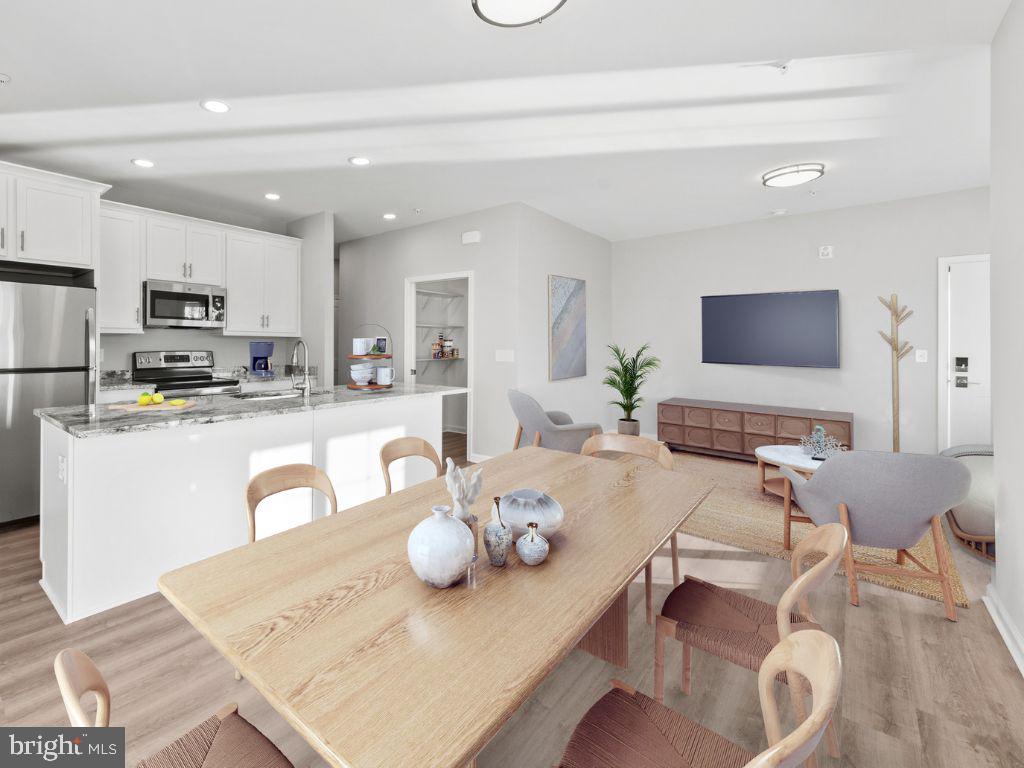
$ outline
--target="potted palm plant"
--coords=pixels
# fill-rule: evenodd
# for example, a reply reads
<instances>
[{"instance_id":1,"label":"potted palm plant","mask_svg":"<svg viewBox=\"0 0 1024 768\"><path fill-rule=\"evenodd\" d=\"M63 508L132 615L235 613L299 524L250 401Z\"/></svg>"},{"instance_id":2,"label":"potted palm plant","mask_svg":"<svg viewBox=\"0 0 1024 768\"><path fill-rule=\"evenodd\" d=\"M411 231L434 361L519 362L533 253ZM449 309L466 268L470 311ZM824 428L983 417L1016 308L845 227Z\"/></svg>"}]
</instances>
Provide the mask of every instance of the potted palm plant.
<instances>
[{"instance_id":1,"label":"potted palm plant","mask_svg":"<svg viewBox=\"0 0 1024 768\"><path fill-rule=\"evenodd\" d=\"M639 422L633 418L634 411L639 408L644 399L638 395L639 390L652 372L660 367L661 361L656 357L647 354L649 347L648 343L641 346L634 355L630 356L618 345L612 344L609 348L615 360L613 365L606 366L607 375L602 382L616 391L620 399L609 403L622 408L623 416L618 422L618 430L619 434L639 435Z\"/></svg>"}]
</instances>

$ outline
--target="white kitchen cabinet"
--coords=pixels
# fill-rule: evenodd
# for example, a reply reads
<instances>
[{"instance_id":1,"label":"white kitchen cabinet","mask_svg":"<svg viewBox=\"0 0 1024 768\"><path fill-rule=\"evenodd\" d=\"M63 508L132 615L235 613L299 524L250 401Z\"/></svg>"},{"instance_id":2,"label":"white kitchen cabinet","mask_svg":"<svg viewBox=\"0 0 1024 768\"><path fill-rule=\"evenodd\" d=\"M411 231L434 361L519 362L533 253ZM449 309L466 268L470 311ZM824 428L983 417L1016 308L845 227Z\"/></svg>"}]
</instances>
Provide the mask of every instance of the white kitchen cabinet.
<instances>
[{"instance_id":1,"label":"white kitchen cabinet","mask_svg":"<svg viewBox=\"0 0 1024 768\"><path fill-rule=\"evenodd\" d=\"M189 221L187 227L187 282L219 286L224 286L225 260L225 233L224 228L199 222Z\"/></svg>"},{"instance_id":2,"label":"white kitchen cabinet","mask_svg":"<svg viewBox=\"0 0 1024 768\"><path fill-rule=\"evenodd\" d=\"M271 240L266 243L265 292L264 304L266 317L266 328L275 335L290 336L298 336L300 327L300 244L293 241Z\"/></svg>"},{"instance_id":3,"label":"white kitchen cabinet","mask_svg":"<svg viewBox=\"0 0 1024 768\"><path fill-rule=\"evenodd\" d=\"M15 236L13 232L15 196L14 191L14 177L0 173L0 258L9 258L13 256L15 251L13 244Z\"/></svg>"},{"instance_id":4,"label":"white kitchen cabinet","mask_svg":"<svg viewBox=\"0 0 1024 768\"><path fill-rule=\"evenodd\" d=\"M143 216L126 211L103 209L100 215L100 262L98 292L98 312L100 333L142 333L142 291L143 271L142 266Z\"/></svg>"},{"instance_id":5,"label":"white kitchen cabinet","mask_svg":"<svg viewBox=\"0 0 1024 768\"><path fill-rule=\"evenodd\" d=\"M225 335L262 334L264 330L265 241L261 237L252 234L228 233L226 240L226 272L227 306Z\"/></svg>"},{"instance_id":6,"label":"white kitchen cabinet","mask_svg":"<svg viewBox=\"0 0 1024 768\"><path fill-rule=\"evenodd\" d=\"M299 336L300 332L300 307L301 297L300 278L301 244L295 240L252 233L229 232L227 236L226 255L227 318L224 335Z\"/></svg>"},{"instance_id":7,"label":"white kitchen cabinet","mask_svg":"<svg viewBox=\"0 0 1024 768\"><path fill-rule=\"evenodd\" d=\"M25 261L89 267L93 265L94 194L87 189L41 179L17 178L15 184L16 189L17 259Z\"/></svg>"},{"instance_id":8,"label":"white kitchen cabinet","mask_svg":"<svg viewBox=\"0 0 1024 768\"><path fill-rule=\"evenodd\" d=\"M179 282L185 282L187 278L187 225L185 220L173 218L165 218L149 215L146 219L146 279Z\"/></svg>"}]
</instances>

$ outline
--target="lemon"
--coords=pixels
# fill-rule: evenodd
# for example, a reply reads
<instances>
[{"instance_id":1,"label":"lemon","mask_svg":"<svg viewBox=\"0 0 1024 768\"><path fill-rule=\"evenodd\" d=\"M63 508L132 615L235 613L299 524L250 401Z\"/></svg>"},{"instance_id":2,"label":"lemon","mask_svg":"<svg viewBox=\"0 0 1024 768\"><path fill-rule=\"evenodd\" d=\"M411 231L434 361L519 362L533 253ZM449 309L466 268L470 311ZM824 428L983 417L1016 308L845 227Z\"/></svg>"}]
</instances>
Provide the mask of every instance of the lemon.
<instances>
[{"instance_id":1,"label":"lemon","mask_svg":"<svg viewBox=\"0 0 1024 768\"><path fill-rule=\"evenodd\" d=\"M144 393L138 397L138 405L143 406L147 406L153 404L153 396L148 393Z\"/></svg>"},{"instance_id":2,"label":"lemon","mask_svg":"<svg viewBox=\"0 0 1024 768\"><path fill-rule=\"evenodd\" d=\"M167 402L173 406L181 406L185 405L187 401L183 399L175 399Z\"/></svg>"},{"instance_id":3,"label":"lemon","mask_svg":"<svg viewBox=\"0 0 1024 768\"><path fill-rule=\"evenodd\" d=\"M156 405L162 404L164 401L164 395L160 393L156 393L152 395L152 403Z\"/></svg>"}]
</instances>

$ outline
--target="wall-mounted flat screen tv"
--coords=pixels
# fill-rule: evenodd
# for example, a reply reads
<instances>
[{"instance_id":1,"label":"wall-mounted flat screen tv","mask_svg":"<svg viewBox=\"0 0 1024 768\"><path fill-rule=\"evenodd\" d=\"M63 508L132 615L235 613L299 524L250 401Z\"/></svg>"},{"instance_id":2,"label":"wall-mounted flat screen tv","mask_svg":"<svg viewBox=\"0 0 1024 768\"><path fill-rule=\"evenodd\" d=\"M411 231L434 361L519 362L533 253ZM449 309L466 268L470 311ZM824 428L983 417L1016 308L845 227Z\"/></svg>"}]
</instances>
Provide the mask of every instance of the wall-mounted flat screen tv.
<instances>
[{"instance_id":1,"label":"wall-mounted flat screen tv","mask_svg":"<svg viewBox=\"0 0 1024 768\"><path fill-rule=\"evenodd\" d=\"M810 291L713 296L702 296L702 363L833 368L839 368L839 292L835 290Z\"/></svg>"}]
</instances>

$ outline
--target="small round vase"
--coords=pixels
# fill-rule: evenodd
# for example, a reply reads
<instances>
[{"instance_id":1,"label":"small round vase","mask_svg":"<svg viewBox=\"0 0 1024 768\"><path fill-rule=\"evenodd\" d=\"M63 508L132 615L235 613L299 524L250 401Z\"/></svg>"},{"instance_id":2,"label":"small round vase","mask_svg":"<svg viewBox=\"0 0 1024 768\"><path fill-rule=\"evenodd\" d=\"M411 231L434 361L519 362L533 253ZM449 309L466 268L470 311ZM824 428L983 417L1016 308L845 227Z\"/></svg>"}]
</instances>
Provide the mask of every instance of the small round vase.
<instances>
[{"instance_id":1,"label":"small round vase","mask_svg":"<svg viewBox=\"0 0 1024 768\"><path fill-rule=\"evenodd\" d=\"M564 512L560 504L548 495L532 489L521 489L510 492L501 498L500 507L503 519L512 527L513 534L518 537L528 533L527 523L536 522L538 526L538 533L544 537L549 537L557 531L564 519Z\"/></svg>"},{"instance_id":2,"label":"small round vase","mask_svg":"<svg viewBox=\"0 0 1024 768\"><path fill-rule=\"evenodd\" d=\"M467 525L449 515L450 506L433 506L433 516L422 521L411 532L408 540L407 551L411 566L418 577L430 586L443 589L453 585L465 576L474 554L474 538Z\"/></svg>"},{"instance_id":3,"label":"small round vase","mask_svg":"<svg viewBox=\"0 0 1024 768\"><path fill-rule=\"evenodd\" d=\"M537 566L545 560L549 552L549 542L538 533L538 524L531 521L528 525L528 532L518 539L516 546L517 553L522 561L528 566Z\"/></svg>"}]
</instances>

